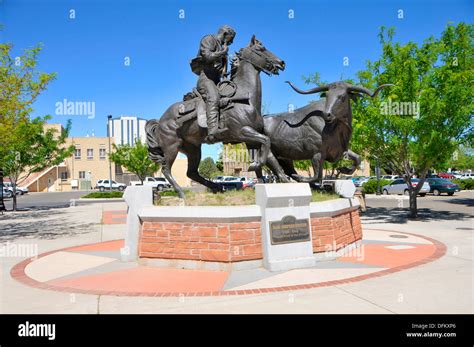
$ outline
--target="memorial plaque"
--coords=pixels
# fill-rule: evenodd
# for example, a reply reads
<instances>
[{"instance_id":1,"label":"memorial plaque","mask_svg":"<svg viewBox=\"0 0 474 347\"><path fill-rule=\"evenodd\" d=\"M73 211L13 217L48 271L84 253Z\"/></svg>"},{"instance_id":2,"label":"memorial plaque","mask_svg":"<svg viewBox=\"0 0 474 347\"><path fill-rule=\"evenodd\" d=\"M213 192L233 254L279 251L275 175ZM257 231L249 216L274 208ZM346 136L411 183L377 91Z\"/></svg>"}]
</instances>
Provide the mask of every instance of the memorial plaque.
<instances>
[{"instance_id":1,"label":"memorial plaque","mask_svg":"<svg viewBox=\"0 0 474 347\"><path fill-rule=\"evenodd\" d=\"M285 216L280 221L276 221L270 222L270 226L271 242L272 245L285 244L299 242L303 242L310 241L309 220L307 219L297 219L293 216Z\"/></svg>"}]
</instances>

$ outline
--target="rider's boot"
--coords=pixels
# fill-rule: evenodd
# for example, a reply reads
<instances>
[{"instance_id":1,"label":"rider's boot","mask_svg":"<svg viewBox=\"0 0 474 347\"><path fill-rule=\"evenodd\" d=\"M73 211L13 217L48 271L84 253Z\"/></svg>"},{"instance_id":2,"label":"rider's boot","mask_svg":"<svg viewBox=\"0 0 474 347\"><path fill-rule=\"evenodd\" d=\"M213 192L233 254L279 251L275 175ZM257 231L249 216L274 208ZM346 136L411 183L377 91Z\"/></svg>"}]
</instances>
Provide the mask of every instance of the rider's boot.
<instances>
[{"instance_id":1,"label":"rider's boot","mask_svg":"<svg viewBox=\"0 0 474 347\"><path fill-rule=\"evenodd\" d=\"M217 106L213 105L208 105L207 123L208 125L208 134L205 140L208 143L214 143L222 140L221 136L224 132L228 130L228 128L223 128L219 129L218 126L218 121L219 111Z\"/></svg>"}]
</instances>

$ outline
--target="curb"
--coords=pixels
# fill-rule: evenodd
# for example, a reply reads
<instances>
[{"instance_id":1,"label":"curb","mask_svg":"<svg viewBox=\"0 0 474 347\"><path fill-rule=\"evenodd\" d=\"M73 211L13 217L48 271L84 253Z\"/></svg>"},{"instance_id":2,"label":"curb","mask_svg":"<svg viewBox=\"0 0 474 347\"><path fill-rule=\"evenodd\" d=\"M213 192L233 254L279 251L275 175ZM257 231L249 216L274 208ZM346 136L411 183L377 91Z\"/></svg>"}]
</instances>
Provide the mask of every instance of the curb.
<instances>
[{"instance_id":1,"label":"curb","mask_svg":"<svg viewBox=\"0 0 474 347\"><path fill-rule=\"evenodd\" d=\"M91 204L96 203L103 203L120 202L124 202L126 201L122 198L96 198L84 199L80 198L82 199L71 199L70 202L70 206L74 206Z\"/></svg>"}]
</instances>

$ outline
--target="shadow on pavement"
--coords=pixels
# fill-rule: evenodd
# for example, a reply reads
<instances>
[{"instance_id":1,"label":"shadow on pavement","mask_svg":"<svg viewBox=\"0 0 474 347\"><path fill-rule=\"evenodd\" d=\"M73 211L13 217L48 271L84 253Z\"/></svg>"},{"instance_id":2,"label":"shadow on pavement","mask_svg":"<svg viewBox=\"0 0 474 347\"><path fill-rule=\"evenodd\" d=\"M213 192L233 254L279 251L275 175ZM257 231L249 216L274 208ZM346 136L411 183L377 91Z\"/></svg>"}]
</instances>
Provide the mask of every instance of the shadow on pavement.
<instances>
[{"instance_id":1,"label":"shadow on pavement","mask_svg":"<svg viewBox=\"0 0 474 347\"><path fill-rule=\"evenodd\" d=\"M366 212L361 214L362 222L364 224L388 223L403 224L408 222L408 221L413 219L408 218L409 212L409 208L402 208L368 207ZM448 211L442 211L425 208L420 208L418 211L418 217L415 221L427 222L453 220L461 220L465 218L473 218L472 214Z\"/></svg>"},{"instance_id":2,"label":"shadow on pavement","mask_svg":"<svg viewBox=\"0 0 474 347\"><path fill-rule=\"evenodd\" d=\"M454 198L456 199L452 199L444 201L444 202L454 204L464 205L470 207L474 207L474 199L464 198Z\"/></svg>"},{"instance_id":3,"label":"shadow on pavement","mask_svg":"<svg viewBox=\"0 0 474 347\"><path fill-rule=\"evenodd\" d=\"M97 223L83 222L65 221L63 212L57 208L44 208L46 209L17 212L7 212L0 216L0 242L12 241L18 238L33 237L43 239L53 239L65 236L70 236L90 233L92 228L98 225Z\"/></svg>"}]
</instances>

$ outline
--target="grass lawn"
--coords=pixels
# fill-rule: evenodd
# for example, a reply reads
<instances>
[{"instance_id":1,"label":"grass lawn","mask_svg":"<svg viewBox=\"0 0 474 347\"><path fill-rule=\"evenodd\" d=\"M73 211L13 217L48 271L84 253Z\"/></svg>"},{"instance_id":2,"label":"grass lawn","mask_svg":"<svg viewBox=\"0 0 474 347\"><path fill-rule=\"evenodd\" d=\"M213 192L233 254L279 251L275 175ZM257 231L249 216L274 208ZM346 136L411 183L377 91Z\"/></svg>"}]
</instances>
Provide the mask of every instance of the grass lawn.
<instances>
[{"instance_id":1,"label":"grass lawn","mask_svg":"<svg viewBox=\"0 0 474 347\"><path fill-rule=\"evenodd\" d=\"M185 206L224 206L247 205L255 204L255 189L246 189L237 191L235 190L215 194L210 192L193 192L185 189ZM180 200L177 196L177 193L173 191L170 191L161 193L162 198L157 205L162 206L176 206L180 205ZM335 194L324 193L313 191L312 194L312 202L320 202L339 198L339 196Z\"/></svg>"},{"instance_id":2,"label":"grass lawn","mask_svg":"<svg viewBox=\"0 0 474 347\"><path fill-rule=\"evenodd\" d=\"M81 198L122 198L123 196L123 192L113 191L111 192L93 192L86 195Z\"/></svg>"}]
</instances>

